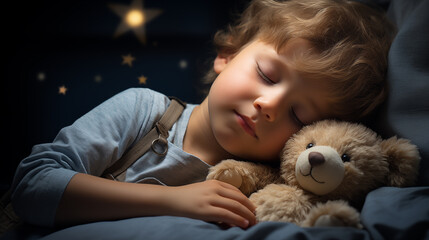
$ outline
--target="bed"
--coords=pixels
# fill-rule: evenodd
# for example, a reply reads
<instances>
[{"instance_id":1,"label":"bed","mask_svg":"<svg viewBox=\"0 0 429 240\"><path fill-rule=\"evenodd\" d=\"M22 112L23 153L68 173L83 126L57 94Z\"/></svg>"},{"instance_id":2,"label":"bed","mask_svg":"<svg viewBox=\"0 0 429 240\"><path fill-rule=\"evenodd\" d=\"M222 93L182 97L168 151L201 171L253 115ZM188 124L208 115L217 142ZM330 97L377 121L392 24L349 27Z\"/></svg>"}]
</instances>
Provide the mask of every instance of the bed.
<instances>
[{"instance_id":1,"label":"bed","mask_svg":"<svg viewBox=\"0 0 429 240\"><path fill-rule=\"evenodd\" d=\"M393 0L391 1L378 1L388 6L388 16L399 28L389 53L389 63L388 78L390 85L390 94L389 98L376 115L365 123L385 137L396 135L409 139L418 146L422 158L419 179L417 186L406 188L383 187L370 192L367 196L361 211L361 216L364 229L358 229L342 227L334 228L302 228L292 223L280 222L262 222L246 230L235 227L227 229L215 224L187 218L166 216L133 218L115 221L99 222L75 226L63 229L49 229L26 225L21 226L13 231L7 232L1 239L156 239L313 239L429 239L429 79L429 0Z\"/></svg>"}]
</instances>

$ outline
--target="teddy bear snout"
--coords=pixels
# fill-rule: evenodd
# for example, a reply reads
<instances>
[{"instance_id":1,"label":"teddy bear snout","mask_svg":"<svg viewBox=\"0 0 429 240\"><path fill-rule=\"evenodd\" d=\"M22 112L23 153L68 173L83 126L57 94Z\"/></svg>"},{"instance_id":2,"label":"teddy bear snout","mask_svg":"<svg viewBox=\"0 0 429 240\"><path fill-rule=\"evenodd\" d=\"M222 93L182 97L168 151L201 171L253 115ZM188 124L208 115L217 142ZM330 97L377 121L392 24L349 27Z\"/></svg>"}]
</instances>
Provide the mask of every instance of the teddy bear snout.
<instances>
[{"instance_id":1,"label":"teddy bear snout","mask_svg":"<svg viewBox=\"0 0 429 240\"><path fill-rule=\"evenodd\" d=\"M315 166L321 165L325 162L325 158L324 157L321 153L317 152L310 152L308 158L309 158L309 162L312 167L317 167Z\"/></svg>"},{"instance_id":2,"label":"teddy bear snout","mask_svg":"<svg viewBox=\"0 0 429 240\"><path fill-rule=\"evenodd\" d=\"M295 167L295 175L300 186L304 189L317 195L325 195L335 190L341 183L343 179L345 170L344 164L337 150L329 146L318 145L320 146L314 146L303 151L298 157Z\"/></svg>"}]
</instances>

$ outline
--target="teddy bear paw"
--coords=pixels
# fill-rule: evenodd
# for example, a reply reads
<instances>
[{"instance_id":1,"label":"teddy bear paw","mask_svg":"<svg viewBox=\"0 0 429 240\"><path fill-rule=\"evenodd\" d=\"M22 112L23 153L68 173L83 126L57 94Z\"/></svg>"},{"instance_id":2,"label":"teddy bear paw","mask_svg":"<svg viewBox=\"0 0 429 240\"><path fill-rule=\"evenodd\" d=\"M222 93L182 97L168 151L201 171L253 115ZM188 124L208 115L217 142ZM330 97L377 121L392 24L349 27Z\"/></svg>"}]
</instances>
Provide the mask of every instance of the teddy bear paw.
<instances>
[{"instance_id":1,"label":"teddy bear paw","mask_svg":"<svg viewBox=\"0 0 429 240\"><path fill-rule=\"evenodd\" d=\"M329 215L322 215L315 221L314 226L317 227L347 227L345 226L353 227L357 228L362 229L363 227L359 221L343 221L342 219L335 216Z\"/></svg>"},{"instance_id":2,"label":"teddy bear paw","mask_svg":"<svg viewBox=\"0 0 429 240\"><path fill-rule=\"evenodd\" d=\"M334 216L326 215L322 215L315 221L314 226L317 227L322 227L339 226L346 226L346 224L338 218Z\"/></svg>"},{"instance_id":3,"label":"teddy bear paw","mask_svg":"<svg viewBox=\"0 0 429 240\"><path fill-rule=\"evenodd\" d=\"M220 180L220 181L228 183L238 188L242 185L242 178L239 174L238 172L233 169L226 169L215 175L214 179Z\"/></svg>"},{"instance_id":4,"label":"teddy bear paw","mask_svg":"<svg viewBox=\"0 0 429 240\"><path fill-rule=\"evenodd\" d=\"M360 215L357 210L350 206L344 201L339 200L337 201L329 201L323 204L321 203L317 204L313 209L311 209L302 225L305 226L328 227L340 226L345 226L359 228L359 229L364 228L360 222Z\"/></svg>"},{"instance_id":5,"label":"teddy bear paw","mask_svg":"<svg viewBox=\"0 0 429 240\"><path fill-rule=\"evenodd\" d=\"M210 168L209 175L208 173L207 179L213 179L228 183L238 188L242 185L243 180L239 170L231 163L225 162L227 163L222 163Z\"/></svg>"}]
</instances>

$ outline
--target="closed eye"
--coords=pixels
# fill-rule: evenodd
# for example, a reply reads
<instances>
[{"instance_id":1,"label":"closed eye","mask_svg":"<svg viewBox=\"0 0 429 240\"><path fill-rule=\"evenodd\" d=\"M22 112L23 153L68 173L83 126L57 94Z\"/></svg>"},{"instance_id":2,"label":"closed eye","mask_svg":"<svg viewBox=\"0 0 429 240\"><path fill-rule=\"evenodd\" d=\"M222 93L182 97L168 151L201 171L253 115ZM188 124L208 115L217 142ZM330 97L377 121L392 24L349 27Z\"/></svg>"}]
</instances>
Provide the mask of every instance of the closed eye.
<instances>
[{"instance_id":1,"label":"closed eye","mask_svg":"<svg viewBox=\"0 0 429 240\"><path fill-rule=\"evenodd\" d=\"M266 82L270 84L275 84L275 82L265 75L261 69L258 63L257 64L257 71L259 76Z\"/></svg>"},{"instance_id":2,"label":"closed eye","mask_svg":"<svg viewBox=\"0 0 429 240\"><path fill-rule=\"evenodd\" d=\"M300 120L295 111L293 107L291 107L290 110L290 114L295 122L301 127L305 126L305 124Z\"/></svg>"}]
</instances>

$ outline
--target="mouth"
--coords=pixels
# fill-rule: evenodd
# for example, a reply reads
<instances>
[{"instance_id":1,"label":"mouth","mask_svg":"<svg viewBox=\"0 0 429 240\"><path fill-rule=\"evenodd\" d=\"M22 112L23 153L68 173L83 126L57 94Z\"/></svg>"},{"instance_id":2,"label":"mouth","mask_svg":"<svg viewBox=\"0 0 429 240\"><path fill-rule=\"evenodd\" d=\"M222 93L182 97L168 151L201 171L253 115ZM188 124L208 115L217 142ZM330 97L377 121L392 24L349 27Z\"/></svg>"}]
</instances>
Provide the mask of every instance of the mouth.
<instances>
[{"instance_id":1,"label":"mouth","mask_svg":"<svg viewBox=\"0 0 429 240\"><path fill-rule=\"evenodd\" d=\"M301 175L305 177L309 176L316 182L320 184L324 184L325 182L317 180L312 174L313 167L312 169L312 166L308 174L304 174L300 168L300 171Z\"/></svg>"},{"instance_id":2,"label":"mouth","mask_svg":"<svg viewBox=\"0 0 429 240\"><path fill-rule=\"evenodd\" d=\"M258 136L256 135L255 128L255 123L249 118L238 113L239 112L234 111L237 117L239 125L241 126L246 133L255 138L258 139Z\"/></svg>"}]
</instances>

